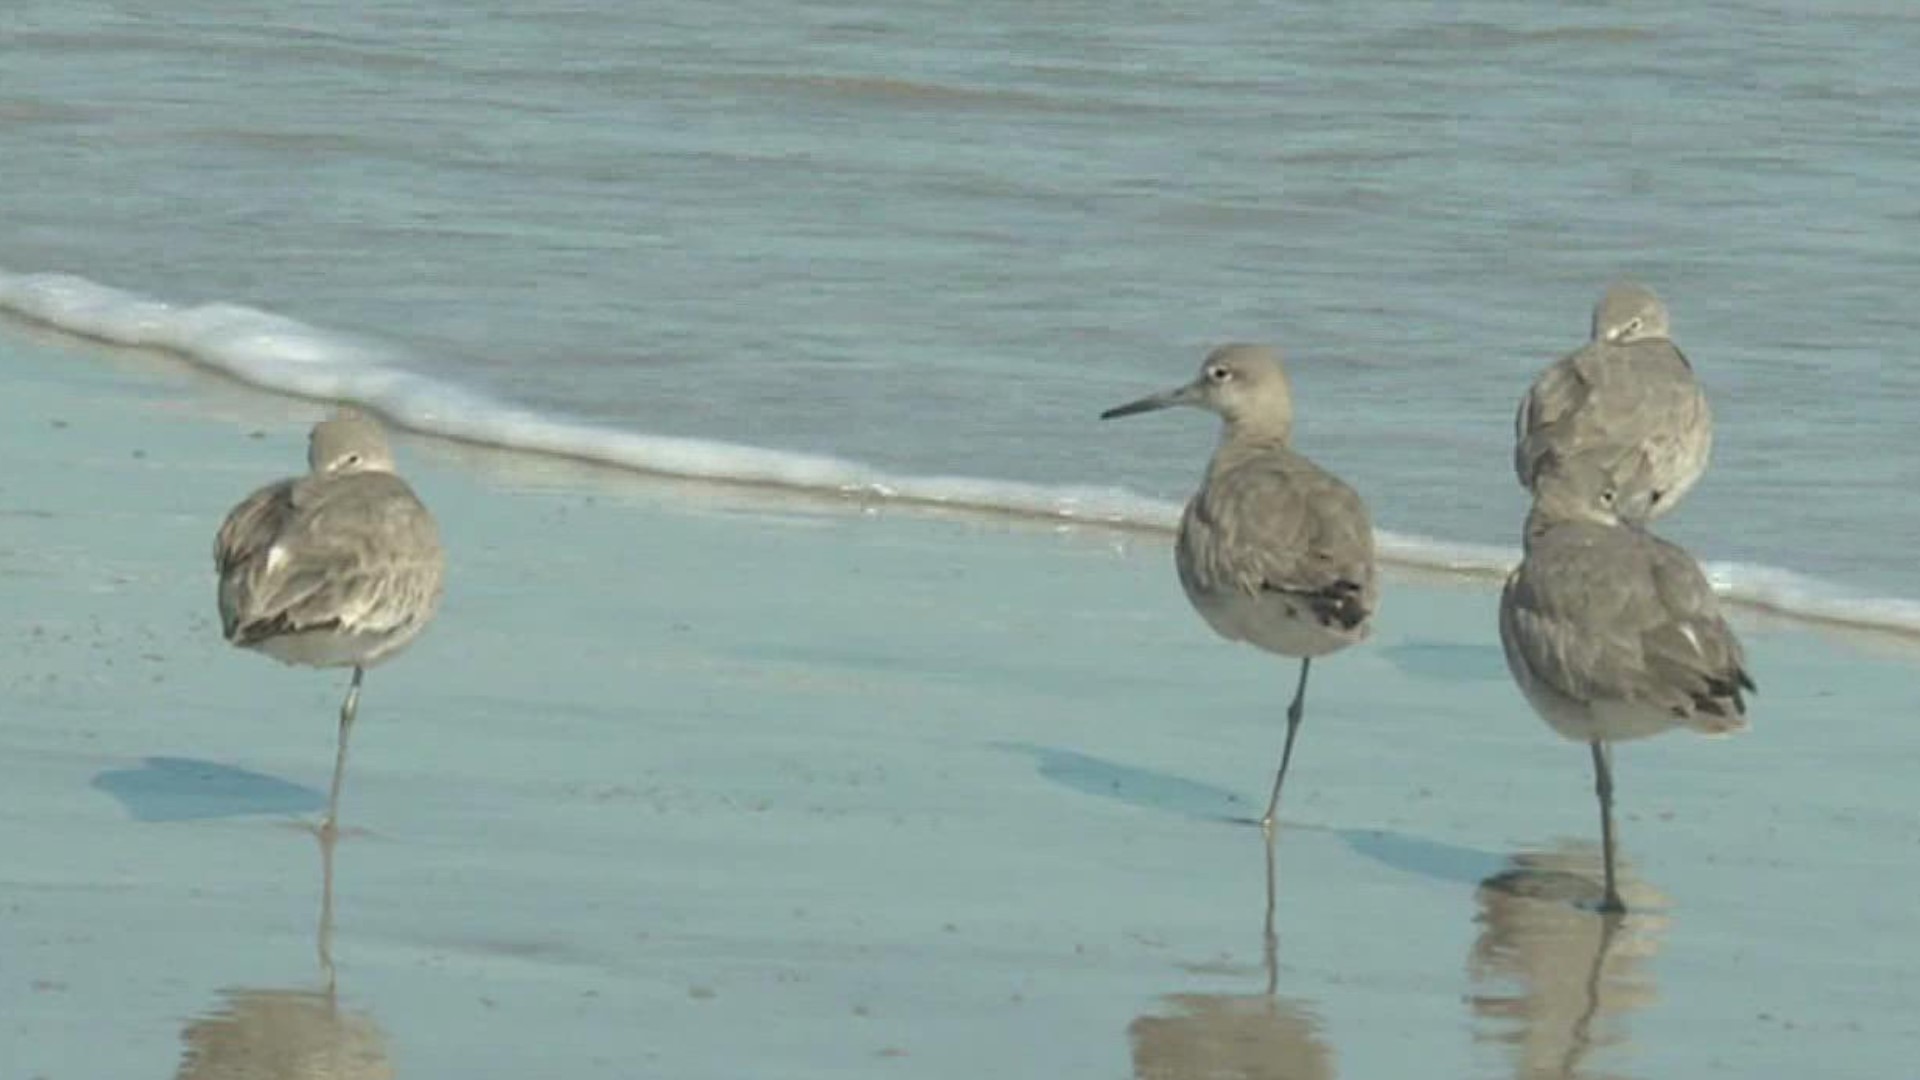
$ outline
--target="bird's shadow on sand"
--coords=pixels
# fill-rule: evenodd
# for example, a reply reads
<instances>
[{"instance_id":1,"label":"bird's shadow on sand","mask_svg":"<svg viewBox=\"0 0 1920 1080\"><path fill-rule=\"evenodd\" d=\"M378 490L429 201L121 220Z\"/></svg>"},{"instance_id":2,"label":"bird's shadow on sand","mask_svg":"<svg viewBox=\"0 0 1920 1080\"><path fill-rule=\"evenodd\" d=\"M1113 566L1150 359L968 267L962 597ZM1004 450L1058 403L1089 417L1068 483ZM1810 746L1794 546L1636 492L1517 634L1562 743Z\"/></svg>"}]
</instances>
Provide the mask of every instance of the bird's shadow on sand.
<instances>
[{"instance_id":1,"label":"bird's shadow on sand","mask_svg":"<svg viewBox=\"0 0 1920 1080\"><path fill-rule=\"evenodd\" d=\"M1134 806L1201 820L1235 823L1252 821L1261 808L1252 806L1236 793L1193 780L1098 758L1067 749L1014 742L995 742L993 748L1033 758L1041 777L1081 793L1112 799Z\"/></svg>"},{"instance_id":2,"label":"bird's shadow on sand","mask_svg":"<svg viewBox=\"0 0 1920 1080\"><path fill-rule=\"evenodd\" d=\"M138 767L104 770L93 778L91 786L115 798L135 820L146 822L188 821L256 815L297 815L325 809L326 798L323 792L259 773L209 761L169 757L147 757Z\"/></svg>"},{"instance_id":3,"label":"bird's shadow on sand","mask_svg":"<svg viewBox=\"0 0 1920 1080\"><path fill-rule=\"evenodd\" d=\"M1068 749L1010 742L993 743L994 748L1031 757L1041 777L1083 794L1110 799L1141 808L1200 820L1257 828L1260 807L1228 790L1170 774L1109 761ZM1332 834L1357 854L1402 871L1434 879L1476 886L1502 869L1508 861L1500 854L1382 829L1345 829L1283 821L1280 831L1305 831Z\"/></svg>"}]
</instances>

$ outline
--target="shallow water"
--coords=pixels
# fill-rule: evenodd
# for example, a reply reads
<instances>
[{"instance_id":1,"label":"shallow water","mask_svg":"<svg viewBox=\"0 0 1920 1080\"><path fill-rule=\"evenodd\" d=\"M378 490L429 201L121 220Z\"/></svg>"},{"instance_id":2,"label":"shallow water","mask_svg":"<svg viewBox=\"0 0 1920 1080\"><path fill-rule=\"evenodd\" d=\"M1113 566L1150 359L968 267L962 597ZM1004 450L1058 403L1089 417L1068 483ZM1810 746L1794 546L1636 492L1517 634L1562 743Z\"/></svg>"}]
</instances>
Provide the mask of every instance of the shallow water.
<instances>
[{"instance_id":1,"label":"shallow water","mask_svg":"<svg viewBox=\"0 0 1920 1080\"><path fill-rule=\"evenodd\" d=\"M1718 741L1672 736L1622 748L1616 758L1629 901L1645 904L1612 932L1577 905L1592 893L1594 812L1585 755L1537 722L1501 673L1489 585L1393 578L1374 642L1318 666L1274 867L1273 970L1266 969L1264 845L1244 820L1264 799L1291 671L1214 639L1184 606L1161 538L642 482L629 474L414 438L399 443L403 466L442 520L454 567L443 617L409 654L370 675L356 732L336 868L338 1006L315 1010L321 856L303 830L326 784L342 677L285 668L225 646L214 623L207 541L221 512L253 484L297 465L313 406L262 396L151 357L0 338L0 574L17 618L0 630L0 851L0 1053L9 1076L153 1076L269 1032L282 1051L328 1049L403 1076L1158 1076L1284 1060L1308 1076L1896 1076L1920 1049L1913 1013L1920 940L1908 882L1917 805L1903 742L1916 655L1885 641L1875 650L1770 620L1741 622L1762 689L1750 734Z\"/></svg>"},{"instance_id":2,"label":"shallow water","mask_svg":"<svg viewBox=\"0 0 1920 1080\"><path fill-rule=\"evenodd\" d=\"M1097 409L1185 376L1205 343L1238 336L1278 340L1293 355L1307 449L1355 481L1386 528L1407 537L1511 546L1523 508L1506 463L1511 409L1529 374L1582 339L1589 305L1611 276L1640 274L1670 299L1679 340L1707 379L1721 426L1715 468L1668 530L1754 589L1830 606L1843 591L1920 599L1920 570L1893 539L1920 531L1916 459L1904 450L1920 376L1902 362L1920 328L1909 294L1920 214L1910 177L1920 163L1920 15L1899 4L1827 5L1819 18L1762 2L1683 8L1607 3L1552 9L1507 1L1429 11L1379 2L1282 12L1263 5L759 3L719 14L710 5L412 4L402 13L348 3L175 3L161 16L83 0L27 5L0 44L0 267L17 274L63 271L171 304L242 303L394 349L398 365L494 398L640 435L673 435L855 459L894 477L936 475L1183 495L1211 438L1199 417L1103 429ZM390 386L335 340L307 357L341 396L377 397Z\"/></svg>"}]
</instances>

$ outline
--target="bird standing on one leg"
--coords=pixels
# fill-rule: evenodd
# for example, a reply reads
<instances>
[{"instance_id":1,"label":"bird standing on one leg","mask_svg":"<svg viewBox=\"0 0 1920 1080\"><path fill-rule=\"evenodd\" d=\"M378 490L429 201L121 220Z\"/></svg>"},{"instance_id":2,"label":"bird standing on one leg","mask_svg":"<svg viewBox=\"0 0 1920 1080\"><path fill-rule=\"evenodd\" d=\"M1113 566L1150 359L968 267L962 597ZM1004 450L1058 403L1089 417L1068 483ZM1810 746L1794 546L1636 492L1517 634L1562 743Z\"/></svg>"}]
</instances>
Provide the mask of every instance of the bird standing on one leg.
<instances>
[{"instance_id":1,"label":"bird standing on one leg","mask_svg":"<svg viewBox=\"0 0 1920 1080\"><path fill-rule=\"evenodd\" d=\"M323 834L334 832L349 739L365 669L398 653L422 632L437 610L443 589L444 557L434 519L396 470L393 455L382 430L373 419L343 411L316 425L309 436L309 474L263 487L235 506L222 524L214 545L219 607L227 641L289 663L317 667L351 666L354 671L341 709L336 758Z\"/></svg>"},{"instance_id":2,"label":"bird standing on one leg","mask_svg":"<svg viewBox=\"0 0 1920 1080\"><path fill-rule=\"evenodd\" d=\"M1290 385L1277 353L1264 345L1230 344L1211 351L1192 383L1105 411L1103 420L1185 404L1206 409L1222 417L1224 430L1201 487L1185 507L1176 548L1178 576L1192 605L1219 635L1302 661L1299 677L1287 714L1288 728L1281 760L1262 825L1271 831L1301 719L1311 660L1365 639L1378 601L1373 533L1364 503L1344 482L1292 449L1293 408Z\"/></svg>"},{"instance_id":3,"label":"bird standing on one leg","mask_svg":"<svg viewBox=\"0 0 1920 1080\"><path fill-rule=\"evenodd\" d=\"M1615 883L1615 839L1610 744L1684 727L1711 734L1727 734L1746 728L1744 692L1755 690L1740 647L1703 572L1685 550L1621 520L1615 508L1620 498L1604 465L1591 461L1550 459L1536 478L1535 501L1526 523L1524 558L1505 583L1500 606L1500 634L1510 671L1529 703L1560 736L1590 745L1601 817L1605 882L1604 911L1625 910Z\"/></svg>"}]
</instances>

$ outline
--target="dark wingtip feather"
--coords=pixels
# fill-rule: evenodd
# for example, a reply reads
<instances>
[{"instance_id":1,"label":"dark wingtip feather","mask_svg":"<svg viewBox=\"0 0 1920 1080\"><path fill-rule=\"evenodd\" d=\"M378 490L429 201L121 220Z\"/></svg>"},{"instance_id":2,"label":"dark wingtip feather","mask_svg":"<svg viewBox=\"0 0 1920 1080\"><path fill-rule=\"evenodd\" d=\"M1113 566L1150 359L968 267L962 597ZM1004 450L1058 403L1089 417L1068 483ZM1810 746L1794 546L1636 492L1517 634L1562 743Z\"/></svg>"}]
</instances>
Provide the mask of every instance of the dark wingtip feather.
<instances>
[{"instance_id":1,"label":"dark wingtip feather","mask_svg":"<svg viewBox=\"0 0 1920 1080\"><path fill-rule=\"evenodd\" d=\"M1698 710L1718 716L1728 716L1727 704L1731 703L1732 715L1744 716L1747 709L1742 691L1755 691L1754 683L1744 670L1736 668L1731 675L1707 679L1705 692L1692 695L1693 702Z\"/></svg>"},{"instance_id":2,"label":"dark wingtip feather","mask_svg":"<svg viewBox=\"0 0 1920 1080\"><path fill-rule=\"evenodd\" d=\"M241 647L250 647L273 638L301 632L330 630L341 626L340 620L334 619L316 623L297 625L284 613L268 619L257 620L229 628L226 635L230 642Z\"/></svg>"},{"instance_id":3,"label":"dark wingtip feather","mask_svg":"<svg viewBox=\"0 0 1920 1080\"><path fill-rule=\"evenodd\" d=\"M1331 627L1336 626L1343 630L1354 630L1372 614L1364 604L1363 587L1358 583L1343 579L1310 593L1268 583L1262 585L1263 591L1288 595L1302 598L1322 625Z\"/></svg>"},{"instance_id":4,"label":"dark wingtip feather","mask_svg":"<svg viewBox=\"0 0 1920 1080\"><path fill-rule=\"evenodd\" d=\"M1370 615L1363 604L1361 584L1342 579L1311 595L1310 602L1316 615L1324 625L1336 625L1345 630L1353 630Z\"/></svg>"}]
</instances>

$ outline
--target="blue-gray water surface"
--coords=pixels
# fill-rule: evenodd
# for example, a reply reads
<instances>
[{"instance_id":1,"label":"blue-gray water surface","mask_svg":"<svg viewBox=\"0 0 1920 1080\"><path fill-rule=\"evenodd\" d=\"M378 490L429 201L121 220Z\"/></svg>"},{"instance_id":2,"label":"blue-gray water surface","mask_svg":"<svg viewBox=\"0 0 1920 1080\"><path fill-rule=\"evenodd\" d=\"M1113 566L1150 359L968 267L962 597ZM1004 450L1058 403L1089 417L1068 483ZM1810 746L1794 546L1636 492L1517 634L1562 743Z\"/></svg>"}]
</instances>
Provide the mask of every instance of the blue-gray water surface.
<instances>
[{"instance_id":1,"label":"blue-gray water surface","mask_svg":"<svg viewBox=\"0 0 1920 1080\"><path fill-rule=\"evenodd\" d=\"M1589 305L1611 277L1639 275L1671 302L1677 339L1707 380L1721 427L1713 471L1666 530L1707 557L1789 568L1876 593L1920 598L1920 569L1893 540L1920 532L1920 462L1907 443L1920 386L1909 352L1919 333L1920 9L1889 3L1824 4L1819 15L1765 3L1177 4L1156 2L686 3L185 0L142 12L107 0L26 0L0 33L0 267L65 272L171 302L238 302L402 347L416 369L538 408L633 430L838 454L900 471L1129 487L1176 498L1191 484L1212 436L1198 415L1098 425L1099 408L1186 377L1208 342L1269 338L1288 350L1301 402L1301 445L1363 490L1383 527L1437 538L1513 544L1524 507L1507 465L1512 405L1532 372L1584 339Z\"/></svg>"}]
</instances>

